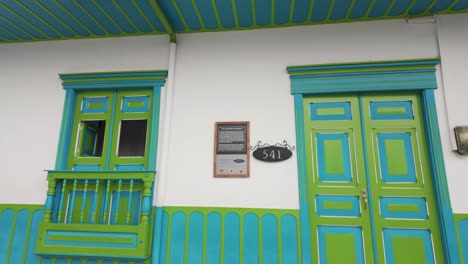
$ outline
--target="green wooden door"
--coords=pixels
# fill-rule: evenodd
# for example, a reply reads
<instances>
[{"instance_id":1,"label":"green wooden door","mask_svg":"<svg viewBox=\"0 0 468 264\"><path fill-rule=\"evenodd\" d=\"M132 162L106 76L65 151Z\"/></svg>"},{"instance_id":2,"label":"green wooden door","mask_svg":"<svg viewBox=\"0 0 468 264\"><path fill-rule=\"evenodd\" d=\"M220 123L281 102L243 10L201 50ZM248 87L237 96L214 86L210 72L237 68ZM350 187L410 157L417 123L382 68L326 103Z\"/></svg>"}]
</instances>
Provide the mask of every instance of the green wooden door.
<instances>
[{"instance_id":1,"label":"green wooden door","mask_svg":"<svg viewBox=\"0 0 468 264\"><path fill-rule=\"evenodd\" d=\"M434 198L421 116L419 97L415 94L403 94L399 95L377 95L313 96L304 98L304 122L310 210L311 233L314 262L319 263L412 263L443 263L443 257Z\"/></svg>"}]
</instances>

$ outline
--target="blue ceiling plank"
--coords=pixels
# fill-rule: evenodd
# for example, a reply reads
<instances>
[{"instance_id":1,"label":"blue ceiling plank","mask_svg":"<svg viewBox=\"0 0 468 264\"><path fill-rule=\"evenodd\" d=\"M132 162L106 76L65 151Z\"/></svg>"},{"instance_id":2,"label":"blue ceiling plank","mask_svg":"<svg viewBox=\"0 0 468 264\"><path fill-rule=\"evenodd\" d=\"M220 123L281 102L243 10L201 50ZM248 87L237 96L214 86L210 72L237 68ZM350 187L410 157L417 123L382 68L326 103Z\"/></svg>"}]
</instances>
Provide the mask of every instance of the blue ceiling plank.
<instances>
[{"instance_id":1,"label":"blue ceiling plank","mask_svg":"<svg viewBox=\"0 0 468 264\"><path fill-rule=\"evenodd\" d=\"M186 22L189 28L193 30L200 30L202 27L201 23L192 4L192 1L182 0L175 0L176 3Z\"/></svg>"},{"instance_id":2,"label":"blue ceiling plank","mask_svg":"<svg viewBox=\"0 0 468 264\"><path fill-rule=\"evenodd\" d=\"M315 22L326 20L329 12L329 11L331 3L331 0L317 0L319 1L314 1L314 4L312 14L311 21L317 21Z\"/></svg>"},{"instance_id":3,"label":"blue ceiling plank","mask_svg":"<svg viewBox=\"0 0 468 264\"><path fill-rule=\"evenodd\" d=\"M392 3L392 0L375 0L375 3L372 9L369 13L369 17L374 18L385 15L388 9Z\"/></svg>"},{"instance_id":4,"label":"blue ceiling plank","mask_svg":"<svg viewBox=\"0 0 468 264\"><path fill-rule=\"evenodd\" d=\"M452 10L462 10L468 8L468 0L459 0L458 3L455 4L452 8Z\"/></svg>"},{"instance_id":5,"label":"blue ceiling plank","mask_svg":"<svg viewBox=\"0 0 468 264\"><path fill-rule=\"evenodd\" d=\"M197 6L203 21L205 28L214 29L219 27L213 7L211 3L211 1L203 0L195 0L195 2Z\"/></svg>"},{"instance_id":6,"label":"blue ceiling plank","mask_svg":"<svg viewBox=\"0 0 468 264\"><path fill-rule=\"evenodd\" d=\"M73 37L77 35L70 30L60 21L56 18L50 14L41 6L36 3L36 1L32 0L19 0L20 2L30 10L40 17L45 21L52 27L62 34L64 36L69 37Z\"/></svg>"},{"instance_id":7,"label":"blue ceiling plank","mask_svg":"<svg viewBox=\"0 0 468 264\"><path fill-rule=\"evenodd\" d=\"M412 2L405 0L396 0L396 2L388 13L388 15L393 16L398 16L404 14L407 9L409 8L412 3Z\"/></svg>"},{"instance_id":8,"label":"blue ceiling plank","mask_svg":"<svg viewBox=\"0 0 468 264\"><path fill-rule=\"evenodd\" d=\"M349 18L354 19L362 18L362 17L366 15L367 11L370 7L372 3L372 0L356 0L356 1L353 7L352 8Z\"/></svg>"},{"instance_id":9,"label":"blue ceiling plank","mask_svg":"<svg viewBox=\"0 0 468 264\"><path fill-rule=\"evenodd\" d=\"M233 11L231 3L231 1L225 0L215 0L216 4L216 5L221 23L224 28L231 28L235 27L235 20Z\"/></svg>"},{"instance_id":10,"label":"blue ceiling plank","mask_svg":"<svg viewBox=\"0 0 468 264\"><path fill-rule=\"evenodd\" d=\"M311 1L309 0L295 0L294 7L293 15L293 19L292 19L294 23L302 23L306 21L307 20L308 12L310 7Z\"/></svg>"},{"instance_id":11,"label":"blue ceiling plank","mask_svg":"<svg viewBox=\"0 0 468 264\"><path fill-rule=\"evenodd\" d=\"M456 0L438 0L436 4L430 9L430 12L435 12L433 13L447 9L454 1L458 1Z\"/></svg>"},{"instance_id":12,"label":"blue ceiling plank","mask_svg":"<svg viewBox=\"0 0 468 264\"><path fill-rule=\"evenodd\" d=\"M331 20L338 20L345 19L349 9L351 8L352 0L336 0L334 6L332 7L332 11L330 17Z\"/></svg>"},{"instance_id":13,"label":"blue ceiling plank","mask_svg":"<svg viewBox=\"0 0 468 264\"><path fill-rule=\"evenodd\" d=\"M415 0L416 2L411 8L408 12L408 14L413 15L419 14L424 12L431 4L433 0Z\"/></svg>"},{"instance_id":14,"label":"blue ceiling plank","mask_svg":"<svg viewBox=\"0 0 468 264\"><path fill-rule=\"evenodd\" d=\"M256 22L257 25L265 26L271 24L271 16L272 4L272 0L255 0L255 4Z\"/></svg>"},{"instance_id":15,"label":"blue ceiling plank","mask_svg":"<svg viewBox=\"0 0 468 264\"><path fill-rule=\"evenodd\" d=\"M63 6L65 8L75 17L81 21L84 25L85 26L95 34L98 35L104 35L105 31L97 24L79 7L75 1L63 0L59 0L59 1Z\"/></svg>"},{"instance_id":16,"label":"blue ceiling plank","mask_svg":"<svg viewBox=\"0 0 468 264\"><path fill-rule=\"evenodd\" d=\"M16 26L21 28L28 33L36 38L37 38L43 39L47 37L39 32L28 23L23 20L26 20L17 14L13 13L9 10L1 5L0 6L0 17L3 17L11 22L13 22Z\"/></svg>"},{"instance_id":17,"label":"blue ceiling plank","mask_svg":"<svg viewBox=\"0 0 468 264\"><path fill-rule=\"evenodd\" d=\"M162 11L166 16L169 23L172 26L175 31L184 31L185 27L175 8L170 0L157 0L158 3Z\"/></svg>"},{"instance_id":18,"label":"blue ceiling plank","mask_svg":"<svg viewBox=\"0 0 468 264\"><path fill-rule=\"evenodd\" d=\"M19 28L7 20L0 16L0 26L6 30L7 30L13 34L23 39L30 40L33 38L29 35L20 30Z\"/></svg>"},{"instance_id":19,"label":"blue ceiling plank","mask_svg":"<svg viewBox=\"0 0 468 264\"><path fill-rule=\"evenodd\" d=\"M275 3L275 12L274 23L279 25L288 23L290 18L291 0L276 0Z\"/></svg>"},{"instance_id":20,"label":"blue ceiling plank","mask_svg":"<svg viewBox=\"0 0 468 264\"><path fill-rule=\"evenodd\" d=\"M105 28L106 31L112 34L120 34L121 30L110 20L102 10L97 7L95 1L83 0L76 0L78 4L90 14L101 26Z\"/></svg>"},{"instance_id":21,"label":"blue ceiling plank","mask_svg":"<svg viewBox=\"0 0 468 264\"><path fill-rule=\"evenodd\" d=\"M143 15L138 9L135 5L136 1L121 0L117 0L117 2L121 7L124 12L126 12L127 15L141 31L146 32L153 32L153 28L152 27L145 19Z\"/></svg>"},{"instance_id":22,"label":"blue ceiling plank","mask_svg":"<svg viewBox=\"0 0 468 264\"><path fill-rule=\"evenodd\" d=\"M136 2L139 6L140 8L149 20L155 29L159 32L166 32L166 30L164 26L159 18L156 14L154 8L150 5L149 1L155 1L153 0L142 0L137 2Z\"/></svg>"},{"instance_id":23,"label":"blue ceiling plank","mask_svg":"<svg viewBox=\"0 0 468 264\"><path fill-rule=\"evenodd\" d=\"M253 25L252 7L252 3L251 0L235 0L236 9L237 11L237 15L239 26L244 27L249 27Z\"/></svg>"},{"instance_id":24,"label":"blue ceiling plank","mask_svg":"<svg viewBox=\"0 0 468 264\"><path fill-rule=\"evenodd\" d=\"M106 1L101 1L97 2L107 13L114 21L114 22L118 24L120 28L127 33L136 33L137 31L124 15L114 3L115 2L108 0L104 0Z\"/></svg>"},{"instance_id":25,"label":"blue ceiling plank","mask_svg":"<svg viewBox=\"0 0 468 264\"><path fill-rule=\"evenodd\" d=\"M0 37L5 38L3 39L14 40L19 40L19 38L18 37L13 35L6 31L1 28L0 29Z\"/></svg>"},{"instance_id":26,"label":"blue ceiling plank","mask_svg":"<svg viewBox=\"0 0 468 264\"><path fill-rule=\"evenodd\" d=\"M48 25L31 13L31 11L19 4L19 2L15 0L8 0L3 2L4 5L8 6L8 8L17 14L17 15L22 17L29 22L34 25L37 29L41 31L49 37L58 38L61 36L56 32Z\"/></svg>"},{"instance_id":27,"label":"blue ceiling plank","mask_svg":"<svg viewBox=\"0 0 468 264\"><path fill-rule=\"evenodd\" d=\"M87 30L75 20L75 18L70 15L66 12L64 12L64 8L63 8L57 4L57 2L50 0L41 0L40 2L49 10L53 13L65 23L74 31L78 34L82 36L87 36L91 35L89 31Z\"/></svg>"}]
</instances>

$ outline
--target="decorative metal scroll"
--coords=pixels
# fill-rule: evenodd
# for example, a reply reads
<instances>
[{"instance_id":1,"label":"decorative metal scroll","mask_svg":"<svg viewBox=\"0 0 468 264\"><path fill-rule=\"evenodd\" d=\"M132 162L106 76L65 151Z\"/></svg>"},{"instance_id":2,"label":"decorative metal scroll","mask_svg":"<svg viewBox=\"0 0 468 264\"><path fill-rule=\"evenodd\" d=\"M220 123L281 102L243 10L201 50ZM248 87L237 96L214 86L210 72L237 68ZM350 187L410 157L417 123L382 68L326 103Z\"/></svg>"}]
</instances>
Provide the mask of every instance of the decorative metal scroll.
<instances>
[{"instance_id":1,"label":"decorative metal scroll","mask_svg":"<svg viewBox=\"0 0 468 264\"><path fill-rule=\"evenodd\" d=\"M288 144L286 140L283 140L283 144L278 143L271 145L267 143L262 144L259 140L256 145L250 148L253 152L253 157L261 161L270 162L276 162L283 161L288 159L293 155L292 151L295 150L295 147Z\"/></svg>"}]
</instances>

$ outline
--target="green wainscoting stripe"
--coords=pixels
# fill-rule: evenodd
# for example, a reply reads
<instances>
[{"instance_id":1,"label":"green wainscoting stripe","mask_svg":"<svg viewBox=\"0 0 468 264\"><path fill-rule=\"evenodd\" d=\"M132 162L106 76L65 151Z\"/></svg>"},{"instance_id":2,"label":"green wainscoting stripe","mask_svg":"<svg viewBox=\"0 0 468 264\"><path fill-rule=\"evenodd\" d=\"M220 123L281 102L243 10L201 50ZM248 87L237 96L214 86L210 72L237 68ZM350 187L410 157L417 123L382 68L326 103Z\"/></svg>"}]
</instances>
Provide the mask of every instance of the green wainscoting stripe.
<instances>
[{"instance_id":1,"label":"green wainscoting stripe","mask_svg":"<svg viewBox=\"0 0 468 264\"><path fill-rule=\"evenodd\" d=\"M457 235L457 242L459 247L460 253L461 263L463 264L464 263L468 264L468 214L454 214L455 227Z\"/></svg>"},{"instance_id":2,"label":"green wainscoting stripe","mask_svg":"<svg viewBox=\"0 0 468 264\"><path fill-rule=\"evenodd\" d=\"M161 252L159 258L160 263L229 263L233 262L240 263L300 263L301 252L300 247L299 210L275 209L231 208L205 207L162 207L163 213L169 221L163 223L163 230L160 234L167 234L167 237L162 237L162 242L166 250Z\"/></svg>"}]
</instances>

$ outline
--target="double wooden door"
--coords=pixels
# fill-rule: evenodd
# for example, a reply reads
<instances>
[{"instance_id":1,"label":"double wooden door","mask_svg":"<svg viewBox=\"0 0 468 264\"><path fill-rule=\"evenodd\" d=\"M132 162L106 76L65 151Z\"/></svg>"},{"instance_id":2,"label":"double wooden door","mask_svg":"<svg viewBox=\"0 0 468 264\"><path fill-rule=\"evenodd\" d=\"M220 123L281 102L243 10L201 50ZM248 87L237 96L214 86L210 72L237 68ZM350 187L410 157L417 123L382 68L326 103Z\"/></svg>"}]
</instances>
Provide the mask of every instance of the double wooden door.
<instances>
[{"instance_id":1,"label":"double wooden door","mask_svg":"<svg viewBox=\"0 0 468 264\"><path fill-rule=\"evenodd\" d=\"M314 96L304 97L304 121L307 168L307 186L309 195L312 253L315 263L395 263L399 264L436 263L444 263L437 215L430 172L419 95L405 93L388 95L375 94L365 95Z\"/></svg>"}]
</instances>

